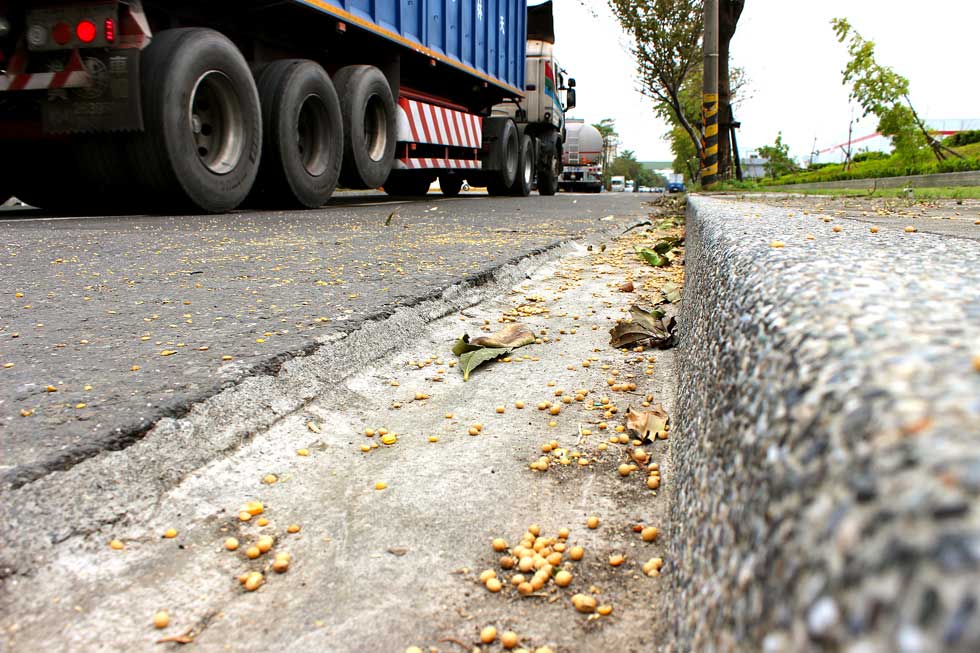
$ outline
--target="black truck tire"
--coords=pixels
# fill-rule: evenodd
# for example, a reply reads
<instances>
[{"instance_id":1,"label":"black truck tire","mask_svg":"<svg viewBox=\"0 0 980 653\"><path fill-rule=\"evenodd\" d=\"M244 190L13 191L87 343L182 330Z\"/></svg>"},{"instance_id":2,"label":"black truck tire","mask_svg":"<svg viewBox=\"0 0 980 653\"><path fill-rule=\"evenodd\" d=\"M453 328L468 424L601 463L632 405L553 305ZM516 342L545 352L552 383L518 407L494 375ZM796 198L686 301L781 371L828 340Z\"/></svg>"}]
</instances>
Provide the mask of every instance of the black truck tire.
<instances>
[{"instance_id":1,"label":"black truck tire","mask_svg":"<svg viewBox=\"0 0 980 653\"><path fill-rule=\"evenodd\" d=\"M327 203L337 186L343 155L343 122L339 100L331 79L319 64L309 60L294 59L276 61L262 68L256 76L263 121L263 147L260 169L252 195L257 203L276 207L317 208Z\"/></svg>"},{"instance_id":2,"label":"black truck tire","mask_svg":"<svg viewBox=\"0 0 980 653\"><path fill-rule=\"evenodd\" d=\"M457 197L461 191L464 179L458 174L449 173L449 174L439 175L439 183L442 194L446 197Z\"/></svg>"},{"instance_id":3,"label":"black truck tire","mask_svg":"<svg viewBox=\"0 0 980 653\"><path fill-rule=\"evenodd\" d=\"M510 194L517 197L526 197L530 195L534 172L533 142L529 135L525 134L520 139L520 146L518 152L518 167L514 182L510 189Z\"/></svg>"},{"instance_id":4,"label":"black truck tire","mask_svg":"<svg viewBox=\"0 0 980 653\"><path fill-rule=\"evenodd\" d=\"M10 193L30 206L57 213L83 213L100 208L107 199L106 194L97 188L87 189L80 179L82 172L76 161L77 152L70 141L38 140L40 141L4 143L4 155L17 163L16 167L9 168L5 181L9 184Z\"/></svg>"},{"instance_id":5,"label":"black truck tire","mask_svg":"<svg viewBox=\"0 0 980 653\"><path fill-rule=\"evenodd\" d=\"M352 65L340 69L334 76L333 80L340 102L343 119L343 163L340 178L340 184L350 189L380 188L385 182L392 168L397 138L397 110L388 80L377 67L364 65Z\"/></svg>"},{"instance_id":6,"label":"black truck tire","mask_svg":"<svg viewBox=\"0 0 980 653\"><path fill-rule=\"evenodd\" d=\"M13 189L14 183L13 172L10 167L16 159L13 159L14 153L10 151L6 151L0 158L0 208L13 196ZM6 142L4 144L5 150L10 149Z\"/></svg>"},{"instance_id":7,"label":"black truck tire","mask_svg":"<svg viewBox=\"0 0 980 653\"><path fill-rule=\"evenodd\" d=\"M383 190L389 195L393 196L416 197L421 197L428 194L430 186L434 180L433 176L423 173L406 171L400 172L392 172L388 179L384 181Z\"/></svg>"},{"instance_id":8,"label":"black truck tire","mask_svg":"<svg viewBox=\"0 0 980 653\"><path fill-rule=\"evenodd\" d=\"M518 173L519 153L520 145L517 128L512 119L507 119L504 124L500 136L495 145L497 149L496 160L501 163L499 169L491 172L487 180L488 193L492 196L502 196L508 194Z\"/></svg>"},{"instance_id":9,"label":"black truck tire","mask_svg":"<svg viewBox=\"0 0 980 653\"><path fill-rule=\"evenodd\" d=\"M261 111L256 86L244 57L231 41L216 31L200 28L181 28L158 32L142 54L141 75L145 131L132 139L128 148L129 160L150 200L163 206L176 208L193 207L215 213L233 210L248 196L257 174L262 145Z\"/></svg>"},{"instance_id":10,"label":"black truck tire","mask_svg":"<svg viewBox=\"0 0 980 653\"><path fill-rule=\"evenodd\" d=\"M561 163L561 157L554 149L550 149L545 159L539 167L538 182L538 191L540 196L550 196L555 195L558 189L558 183L561 173L560 169Z\"/></svg>"}]
</instances>

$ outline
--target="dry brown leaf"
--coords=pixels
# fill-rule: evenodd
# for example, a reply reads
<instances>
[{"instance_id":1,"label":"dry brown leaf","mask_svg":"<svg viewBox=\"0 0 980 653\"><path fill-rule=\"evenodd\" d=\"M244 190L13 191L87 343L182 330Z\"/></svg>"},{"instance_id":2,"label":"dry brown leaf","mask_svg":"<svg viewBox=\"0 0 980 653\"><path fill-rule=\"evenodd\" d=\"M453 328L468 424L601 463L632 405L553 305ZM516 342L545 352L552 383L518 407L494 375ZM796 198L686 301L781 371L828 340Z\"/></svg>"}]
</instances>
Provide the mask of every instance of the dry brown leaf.
<instances>
[{"instance_id":1,"label":"dry brown leaf","mask_svg":"<svg viewBox=\"0 0 980 653\"><path fill-rule=\"evenodd\" d=\"M525 325L518 323L514 323L506 326L491 336L478 337L471 340L469 344L481 347L490 348L515 348L524 346L533 343L535 339L533 332Z\"/></svg>"},{"instance_id":2,"label":"dry brown leaf","mask_svg":"<svg viewBox=\"0 0 980 653\"><path fill-rule=\"evenodd\" d=\"M162 638L156 641L157 644L168 643L189 644L194 642L194 637L186 635L179 635Z\"/></svg>"},{"instance_id":3,"label":"dry brown leaf","mask_svg":"<svg viewBox=\"0 0 980 653\"><path fill-rule=\"evenodd\" d=\"M639 434L639 438L643 443L656 437L657 433L664 431L669 419L668 415L660 404L647 411L640 411L636 410L631 407L628 412L626 424L627 428Z\"/></svg>"}]
</instances>

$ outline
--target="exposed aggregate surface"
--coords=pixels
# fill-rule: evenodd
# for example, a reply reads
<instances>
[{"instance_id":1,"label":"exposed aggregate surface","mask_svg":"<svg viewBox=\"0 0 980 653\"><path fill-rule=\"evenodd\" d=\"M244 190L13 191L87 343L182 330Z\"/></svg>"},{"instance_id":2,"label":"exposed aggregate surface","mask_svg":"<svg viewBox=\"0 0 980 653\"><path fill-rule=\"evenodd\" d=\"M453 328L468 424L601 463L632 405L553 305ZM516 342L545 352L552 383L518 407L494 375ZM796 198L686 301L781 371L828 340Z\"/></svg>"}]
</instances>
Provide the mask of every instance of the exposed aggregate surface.
<instances>
[{"instance_id":1,"label":"exposed aggregate surface","mask_svg":"<svg viewBox=\"0 0 980 653\"><path fill-rule=\"evenodd\" d=\"M873 234L862 221L802 210L693 197L688 208L687 283L680 324L678 428L671 451L679 483L673 484L669 575L676 594L672 613L679 651L845 651L849 653L980 651L980 377L975 358L980 351L980 246L975 240L890 229Z\"/></svg>"}]
</instances>

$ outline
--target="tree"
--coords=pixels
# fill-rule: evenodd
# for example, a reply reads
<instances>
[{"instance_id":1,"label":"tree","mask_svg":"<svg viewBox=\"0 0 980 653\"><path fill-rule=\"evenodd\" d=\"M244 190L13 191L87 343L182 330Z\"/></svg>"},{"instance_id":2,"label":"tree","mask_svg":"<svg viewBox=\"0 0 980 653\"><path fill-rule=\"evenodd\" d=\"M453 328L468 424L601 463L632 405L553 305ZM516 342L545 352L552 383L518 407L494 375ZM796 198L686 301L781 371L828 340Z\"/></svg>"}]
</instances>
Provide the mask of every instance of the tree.
<instances>
[{"instance_id":1,"label":"tree","mask_svg":"<svg viewBox=\"0 0 980 653\"><path fill-rule=\"evenodd\" d=\"M733 166L731 142L733 135L731 126L734 119L732 108L735 76L730 68L730 42L735 33L738 21L744 8L745 0L720 0L719 5L719 178L724 179L731 178L731 171Z\"/></svg>"},{"instance_id":2,"label":"tree","mask_svg":"<svg viewBox=\"0 0 980 653\"><path fill-rule=\"evenodd\" d=\"M846 43L850 58L843 72L843 83L852 85L850 97L862 107L865 116L872 114L879 118L878 132L891 138L895 154L906 160L920 159L926 144L930 147L937 160L942 161L948 153L961 156L943 145L931 135L915 111L909 96L909 80L895 72L892 68L879 64L875 58L875 43L865 39L853 29L846 19L838 18L831 21L839 42Z\"/></svg>"},{"instance_id":3,"label":"tree","mask_svg":"<svg viewBox=\"0 0 980 653\"><path fill-rule=\"evenodd\" d=\"M635 187L656 185L659 175L648 169L640 162L636 158L635 153L631 150L625 150L622 154L615 159L610 167L611 175L620 175L635 181Z\"/></svg>"},{"instance_id":4,"label":"tree","mask_svg":"<svg viewBox=\"0 0 980 653\"><path fill-rule=\"evenodd\" d=\"M666 136L669 140L674 157L673 164L674 172L688 175L692 179L696 179L700 162L697 152L681 126L668 115L663 116L672 125ZM699 120L702 106L703 66L699 64L689 74L683 85L679 96L684 113L692 124ZM748 83L747 76L742 68L735 67L730 70L730 105L735 106ZM723 141L726 134L722 133L719 142Z\"/></svg>"},{"instance_id":5,"label":"tree","mask_svg":"<svg viewBox=\"0 0 980 653\"><path fill-rule=\"evenodd\" d=\"M675 171L679 164L689 168L690 151L699 162L704 152L700 128L701 114L700 73L695 112L688 112L684 96L685 87L692 73L702 69L703 0L608 0L619 23L633 38L632 53L637 61L641 91L654 100L657 114L673 125L670 135L675 156ZM731 110L734 88L729 62L730 44L746 0L719 0L719 172L727 176L732 166L729 128L733 115ZM685 139L689 142L683 145L678 139ZM700 162L694 169L699 172Z\"/></svg>"},{"instance_id":6,"label":"tree","mask_svg":"<svg viewBox=\"0 0 980 653\"><path fill-rule=\"evenodd\" d=\"M774 145L761 147L757 150L760 157L767 159L765 166L768 176L774 178L797 171L798 167L793 159L789 155L789 150L788 146L782 142L781 131L777 135Z\"/></svg>"},{"instance_id":7,"label":"tree","mask_svg":"<svg viewBox=\"0 0 980 653\"><path fill-rule=\"evenodd\" d=\"M609 171L611 161L609 160L610 154L615 146L618 142L618 134L615 130L615 121L611 118L605 118L592 125L601 133L603 140L602 162L603 176L603 185L607 190L609 187L609 182L611 175Z\"/></svg>"},{"instance_id":8,"label":"tree","mask_svg":"<svg viewBox=\"0 0 980 653\"><path fill-rule=\"evenodd\" d=\"M637 61L640 91L654 100L658 115L672 117L671 122L679 125L690 141L699 158L702 152L701 135L684 111L680 97L682 87L690 72L700 59L703 30L703 2L699 0L609 0L610 6L619 23L633 39L632 53Z\"/></svg>"}]
</instances>

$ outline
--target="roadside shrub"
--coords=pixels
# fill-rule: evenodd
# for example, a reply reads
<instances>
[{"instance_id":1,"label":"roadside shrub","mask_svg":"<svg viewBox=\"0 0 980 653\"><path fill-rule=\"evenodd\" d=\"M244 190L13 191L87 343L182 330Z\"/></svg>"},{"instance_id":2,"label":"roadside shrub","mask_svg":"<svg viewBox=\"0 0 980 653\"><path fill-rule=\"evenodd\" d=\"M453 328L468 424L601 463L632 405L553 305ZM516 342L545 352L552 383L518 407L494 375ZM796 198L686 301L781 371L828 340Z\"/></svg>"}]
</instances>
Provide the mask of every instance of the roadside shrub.
<instances>
[{"instance_id":1,"label":"roadside shrub","mask_svg":"<svg viewBox=\"0 0 980 653\"><path fill-rule=\"evenodd\" d=\"M867 161L882 160L890 158L890 155L883 152L875 151L871 151L867 152L863 152L859 153L853 157L852 162L858 163Z\"/></svg>"},{"instance_id":2,"label":"roadside shrub","mask_svg":"<svg viewBox=\"0 0 980 653\"><path fill-rule=\"evenodd\" d=\"M943 144L949 147L960 147L975 143L980 143L980 130L974 130L970 131L965 131L950 135L943 140Z\"/></svg>"},{"instance_id":3,"label":"roadside shrub","mask_svg":"<svg viewBox=\"0 0 980 653\"><path fill-rule=\"evenodd\" d=\"M887 159L867 161L853 165L850 171L845 171L843 165L829 166L813 172L789 174L776 179L762 180L763 185L782 185L802 183L823 183L823 182L919 175L980 170L980 157L964 158L950 158L941 162L931 161L923 163L904 163L899 161L894 156Z\"/></svg>"}]
</instances>

